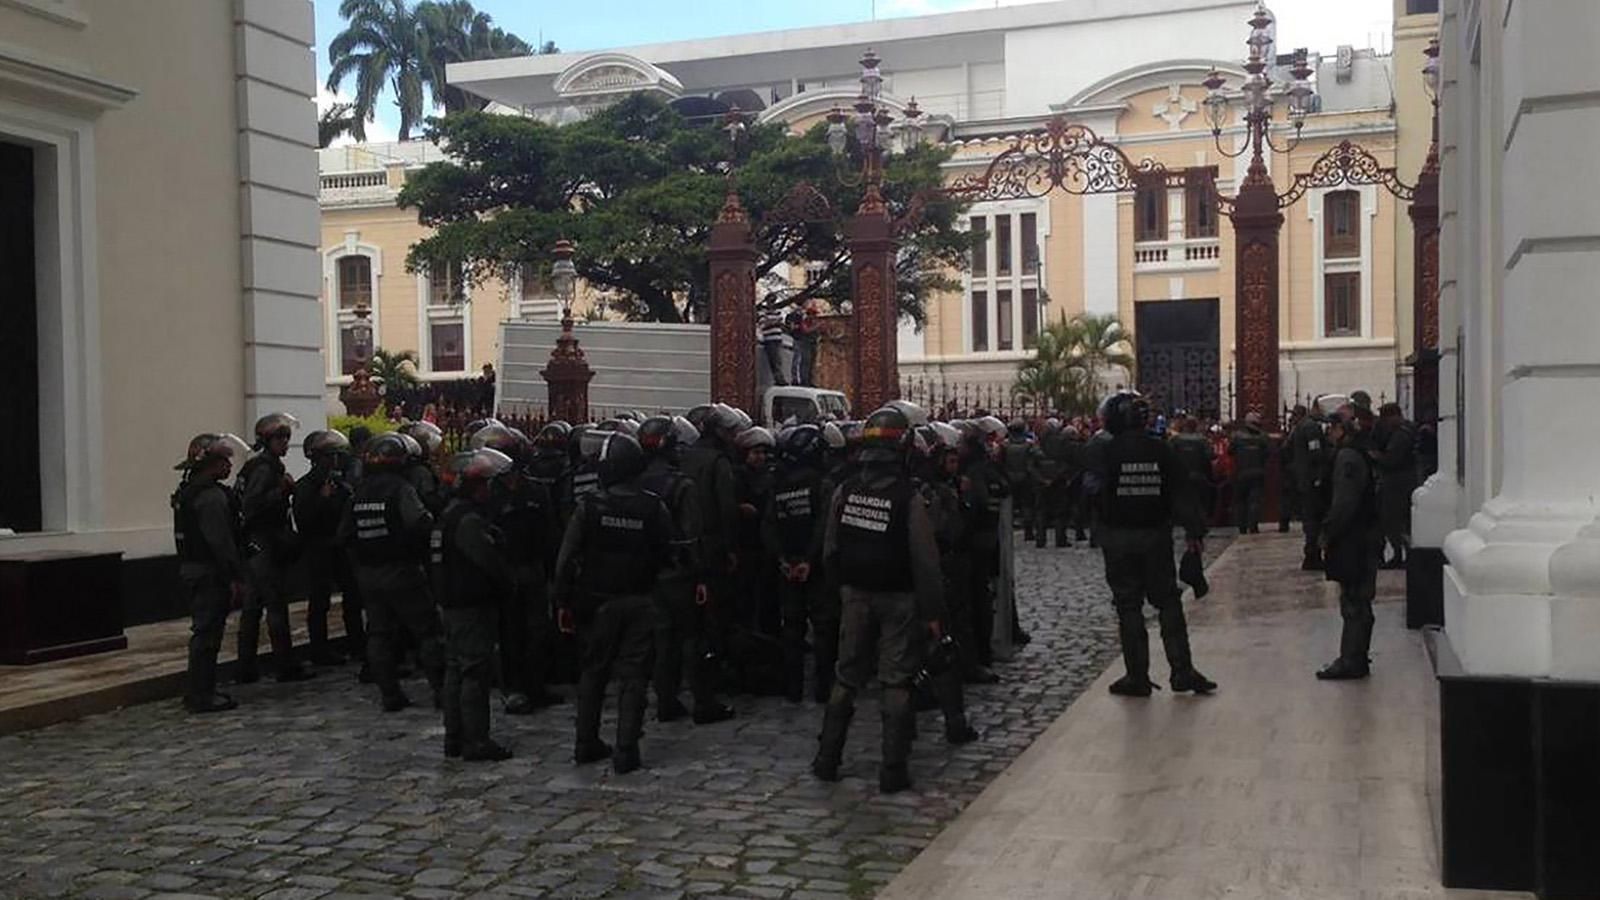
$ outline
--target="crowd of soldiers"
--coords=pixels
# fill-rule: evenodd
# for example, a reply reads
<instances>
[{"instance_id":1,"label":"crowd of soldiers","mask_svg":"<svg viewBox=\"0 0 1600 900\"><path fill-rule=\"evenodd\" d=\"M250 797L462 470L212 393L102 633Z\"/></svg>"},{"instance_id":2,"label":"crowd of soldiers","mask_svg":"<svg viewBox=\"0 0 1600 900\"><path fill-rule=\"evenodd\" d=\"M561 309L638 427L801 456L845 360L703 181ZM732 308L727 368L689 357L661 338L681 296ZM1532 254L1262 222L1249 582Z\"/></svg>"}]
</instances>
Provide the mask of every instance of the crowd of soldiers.
<instances>
[{"instance_id":1,"label":"crowd of soldiers","mask_svg":"<svg viewBox=\"0 0 1600 900\"><path fill-rule=\"evenodd\" d=\"M934 422L916 405L897 401L861 422L801 424L770 431L724 403L699 407L682 416L622 416L596 424L549 423L531 437L493 419L473 424L468 449L444 459L441 430L424 421L354 443L338 430L313 431L301 441L310 471L294 480L284 464L299 423L284 414L256 422L253 447L228 434L201 434L190 442L173 504L180 571L193 613L185 707L198 714L233 709L236 701L217 690L217 659L230 609L241 609L236 682L258 680L259 622L266 617L276 679L293 682L345 661L327 628L334 596L340 597L347 649L387 713L412 704L402 685L408 664L421 671L445 720L445 756L495 761L511 754L490 736L490 698L498 688L506 714L529 714L563 701L552 681L576 680L576 762L610 761L619 774L636 769L650 687L657 720L712 725L735 715L718 697L724 691L779 694L798 704L807 694L827 707L815 774L835 779L855 697L875 675L883 687L884 740L880 787L904 790L915 703L943 709L947 741L957 745L979 737L966 718L962 685L997 681L992 668L1002 506L1011 486L1002 466L1007 429L992 415L956 423ZM615 680L618 721L615 746L600 739L601 701ZM288 602L306 597L309 647L292 647ZM230 486L234 459L244 460Z\"/></svg>"}]
</instances>

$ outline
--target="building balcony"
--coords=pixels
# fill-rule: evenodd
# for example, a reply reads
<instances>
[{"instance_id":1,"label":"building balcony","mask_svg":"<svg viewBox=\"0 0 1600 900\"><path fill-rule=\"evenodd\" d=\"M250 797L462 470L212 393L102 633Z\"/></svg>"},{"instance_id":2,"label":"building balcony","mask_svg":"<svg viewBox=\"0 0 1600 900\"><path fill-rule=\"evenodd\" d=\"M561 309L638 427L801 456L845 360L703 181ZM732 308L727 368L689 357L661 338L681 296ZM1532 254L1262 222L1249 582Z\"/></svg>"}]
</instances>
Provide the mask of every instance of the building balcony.
<instances>
[{"instance_id":1,"label":"building balcony","mask_svg":"<svg viewBox=\"0 0 1600 900\"><path fill-rule=\"evenodd\" d=\"M320 176L319 201L322 208L339 207L392 205L398 193L398 188L388 170L325 173Z\"/></svg>"},{"instance_id":2,"label":"building balcony","mask_svg":"<svg viewBox=\"0 0 1600 900\"><path fill-rule=\"evenodd\" d=\"M1219 237L1203 238L1182 238L1174 240L1140 242L1134 243L1134 273L1216 270L1220 268L1221 254Z\"/></svg>"}]
</instances>

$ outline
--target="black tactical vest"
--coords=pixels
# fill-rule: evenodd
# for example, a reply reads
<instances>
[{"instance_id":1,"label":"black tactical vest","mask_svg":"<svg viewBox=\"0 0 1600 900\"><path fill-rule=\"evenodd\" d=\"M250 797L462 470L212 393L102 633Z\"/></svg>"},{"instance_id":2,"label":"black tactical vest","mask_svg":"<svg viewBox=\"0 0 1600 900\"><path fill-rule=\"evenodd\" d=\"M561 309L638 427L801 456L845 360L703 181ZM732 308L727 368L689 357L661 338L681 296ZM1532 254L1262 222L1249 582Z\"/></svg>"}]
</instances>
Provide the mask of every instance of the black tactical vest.
<instances>
[{"instance_id":1,"label":"black tactical vest","mask_svg":"<svg viewBox=\"0 0 1600 900\"><path fill-rule=\"evenodd\" d=\"M823 475L810 466L798 466L784 469L773 482L771 498L783 555L790 557L802 556L810 550L816 519L823 511L820 507L827 501L817 496L817 490Z\"/></svg>"},{"instance_id":2,"label":"black tactical vest","mask_svg":"<svg viewBox=\"0 0 1600 900\"><path fill-rule=\"evenodd\" d=\"M504 533L508 555L513 565L527 565L541 560L549 549L549 545L556 538L548 533L551 519L549 494L543 486L529 479L500 497L494 513L494 520Z\"/></svg>"},{"instance_id":3,"label":"black tactical vest","mask_svg":"<svg viewBox=\"0 0 1600 900\"><path fill-rule=\"evenodd\" d=\"M214 480L188 482L179 488L172 500L174 515L174 537L177 556L180 562L211 564L217 561L201 530L194 507L195 503L204 491L215 488L223 493L233 514L234 532L229 538L237 540L239 508L237 495Z\"/></svg>"},{"instance_id":4,"label":"black tactical vest","mask_svg":"<svg viewBox=\"0 0 1600 900\"><path fill-rule=\"evenodd\" d=\"M1158 527L1170 521L1172 500L1168 495L1162 472L1162 461L1169 452L1160 440L1142 433L1130 433L1113 438L1105 448L1106 483L1101 492L1103 521L1113 527L1140 528Z\"/></svg>"},{"instance_id":5,"label":"black tactical vest","mask_svg":"<svg viewBox=\"0 0 1600 900\"><path fill-rule=\"evenodd\" d=\"M914 588L909 543L909 506L915 489L909 479L902 478L883 488L869 488L859 475L842 487L843 501L840 507L837 534L840 585L861 590L892 593L911 592Z\"/></svg>"},{"instance_id":6,"label":"black tactical vest","mask_svg":"<svg viewBox=\"0 0 1600 900\"><path fill-rule=\"evenodd\" d=\"M600 490L599 476L593 465L586 464L572 474L572 494L574 503L589 495L596 493Z\"/></svg>"},{"instance_id":7,"label":"black tactical vest","mask_svg":"<svg viewBox=\"0 0 1600 900\"><path fill-rule=\"evenodd\" d=\"M491 581L477 565L458 550L456 536L462 520L469 515L477 513L472 504L463 500L455 500L448 506L430 536L430 560L433 585L440 607L450 609L478 608L496 605L499 598Z\"/></svg>"},{"instance_id":8,"label":"black tactical vest","mask_svg":"<svg viewBox=\"0 0 1600 900\"><path fill-rule=\"evenodd\" d=\"M358 562L369 565L416 562L420 550L408 538L400 513L400 498L412 487L401 477L392 473L379 473L368 477L357 487L352 499L352 510L355 523L355 531L351 545L352 552Z\"/></svg>"},{"instance_id":9,"label":"black tactical vest","mask_svg":"<svg viewBox=\"0 0 1600 900\"><path fill-rule=\"evenodd\" d=\"M252 535L274 536L290 528L289 507L288 502L275 502L265 509L258 511L242 523L245 531ZM249 457L241 467L235 482L235 493L239 495L237 499L242 501L245 487L259 469L265 466L272 472L272 491L279 491L281 482L286 473L286 469L281 459L263 450Z\"/></svg>"},{"instance_id":10,"label":"black tactical vest","mask_svg":"<svg viewBox=\"0 0 1600 900\"><path fill-rule=\"evenodd\" d=\"M1171 447L1178 458L1189 480L1197 482L1209 481L1210 472L1209 445L1205 439L1197 435L1181 435L1171 441Z\"/></svg>"},{"instance_id":11,"label":"black tactical vest","mask_svg":"<svg viewBox=\"0 0 1600 900\"><path fill-rule=\"evenodd\" d=\"M583 548L579 582L586 593L603 596L639 595L650 593L666 560L670 533L661 513L663 504L657 495L647 492L624 495L595 491L584 504Z\"/></svg>"}]
</instances>

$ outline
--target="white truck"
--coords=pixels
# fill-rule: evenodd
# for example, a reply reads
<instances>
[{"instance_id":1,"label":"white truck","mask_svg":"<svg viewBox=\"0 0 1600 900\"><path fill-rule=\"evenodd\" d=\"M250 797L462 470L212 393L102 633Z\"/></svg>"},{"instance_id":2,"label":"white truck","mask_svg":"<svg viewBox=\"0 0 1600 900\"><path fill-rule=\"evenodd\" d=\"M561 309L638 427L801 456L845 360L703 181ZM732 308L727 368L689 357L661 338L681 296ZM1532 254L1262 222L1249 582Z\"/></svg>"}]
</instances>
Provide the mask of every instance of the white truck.
<instances>
[{"instance_id":1,"label":"white truck","mask_svg":"<svg viewBox=\"0 0 1600 900\"><path fill-rule=\"evenodd\" d=\"M649 415L658 412L680 414L709 400L711 362L709 326L692 324L581 322L574 329L587 361L595 373L589 387L589 406L597 417L627 408ZM560 333L559 324L549 321L509 320L501 323L496 384L496 407L501 410L546 406L549 391L541 374ZM844 393L826 388L769 385L766 366L761 364L757 349L760 409L748 411L763 424L778 425L791 421L845 420L851 415Z\"/></svg>"}]
</instances>

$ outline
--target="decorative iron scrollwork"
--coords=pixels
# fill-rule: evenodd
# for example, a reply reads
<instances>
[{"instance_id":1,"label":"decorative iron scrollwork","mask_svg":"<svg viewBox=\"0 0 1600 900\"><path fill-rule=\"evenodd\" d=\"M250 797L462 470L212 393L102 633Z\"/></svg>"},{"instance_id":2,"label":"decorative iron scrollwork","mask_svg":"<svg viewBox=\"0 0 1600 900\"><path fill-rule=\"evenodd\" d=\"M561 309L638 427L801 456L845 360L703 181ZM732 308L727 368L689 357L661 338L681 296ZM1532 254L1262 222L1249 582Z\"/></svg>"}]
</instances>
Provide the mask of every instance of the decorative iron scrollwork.
<instances>
[{"instance_id":1,"label":"decorative iron scrollwork","mask_svg":"<svg viewBox=\"0 0 1600 900\"><path fill-rule=\"evenodd\" d=\"M806 224L831 222L836 214L828 199L810 181L802 181L787 193L762 219L762 225L790 224Z\"/></svg>"},{"instance_id":2,"label":"decorative iron scrollwork","mask_svg":"<svg viewBox=\"0 0 1600 900\"><path fill-rule=\"evenodd\" d=\"M1382 166L1377 158L1364 148L1346 139L1330 149L1317 159L1308 172L1297 174L1289 190L1279 196L1278 204L1281 209L1290 206L1312 188L1338 187L1344 185L1381 185L1401 201L1414 200L1415 187L1401 180L1393 167Z\"/></svg>"},{"instance_id":3,"label":"decorative iron scrollwork","mask_svg":"<svg viewBox=\"0 0 1600 900\"><path fill-rule=\"evenodd\" d=\"M1170 172L1160 163L1148 158L1136 164L1118 147L1101 139L1093 130L1083 125L1069 124L1060 116L1051 119L1046 130L1021 135L980 173L970 173L954 179L944 191L951 198L970 202L1043 197L1054 189L1078 195L1129 191L1158 177L1170 186L1182 185L1183 174Z\"/></svg>"}]
</instances>

